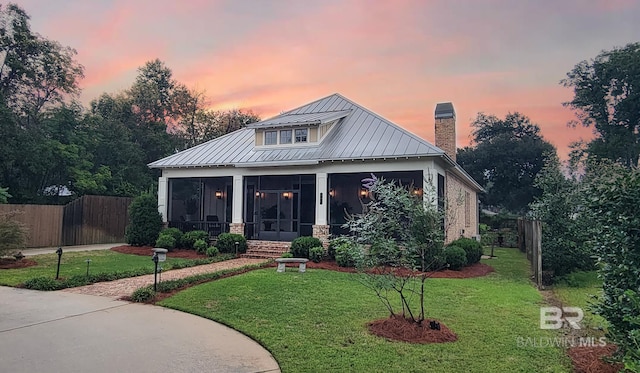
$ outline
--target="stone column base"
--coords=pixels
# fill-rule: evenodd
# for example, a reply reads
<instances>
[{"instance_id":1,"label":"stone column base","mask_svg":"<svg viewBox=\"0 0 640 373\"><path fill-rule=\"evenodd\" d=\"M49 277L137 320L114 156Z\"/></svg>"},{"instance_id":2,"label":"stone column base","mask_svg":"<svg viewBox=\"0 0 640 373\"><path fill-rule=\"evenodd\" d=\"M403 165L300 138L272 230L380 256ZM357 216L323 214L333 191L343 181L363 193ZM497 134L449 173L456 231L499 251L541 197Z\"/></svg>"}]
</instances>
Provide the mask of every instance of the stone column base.
<instances>
[{"instance_id":1,"label":"stone column base","mask_svg":"<svg viewBox=\"0 0 640 373\"><path fill-rule=\"evenodd\" d=\"M231 223L230 226L230 233L235 234L239 234L244 236L245 223Z\"/></svg>"},{"instance_id":2,"label":"stone column base","mask_svg":"<svg viewBox=\"0 0 640 373\"><path fill-rule=\"evenodd\" d=\"M323 244L323 246L327 247L329 243L329 225L313 225L312 228L313 233L313 237L315 237L319 239Z\"/></svg>"}]
</instances>

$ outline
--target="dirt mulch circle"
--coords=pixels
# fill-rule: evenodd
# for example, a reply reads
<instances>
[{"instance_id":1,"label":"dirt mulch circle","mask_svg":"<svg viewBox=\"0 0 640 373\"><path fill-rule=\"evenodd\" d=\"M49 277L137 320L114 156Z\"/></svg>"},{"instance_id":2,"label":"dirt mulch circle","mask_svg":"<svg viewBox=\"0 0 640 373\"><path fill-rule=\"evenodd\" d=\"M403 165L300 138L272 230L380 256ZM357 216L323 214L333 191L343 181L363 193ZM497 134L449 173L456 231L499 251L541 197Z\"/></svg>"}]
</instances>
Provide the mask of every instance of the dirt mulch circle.
<instances>
[{"instance_id":1,"label":"dirt mulch circle","mask_svg":"<svg viewBox=\"0 0 640 373\"><path fill-rule=\"evenodd\" d=\"M37 261L30 259L26 259L24 258L20 260L16 260L11 258L0 258L0 269L9 269L24 268L37 265Z\"/></svg>"},{"instance_id":2,"label":"dirt mulch circle","mask_svg":"<svg viewBox=\"0 0 640 373\"><path fill-rule=\"evenodd\" d=\"M449 270L444 270L433 272L428 272L430 278L459 278L457 279L480 277L484 276L494 271L493 267L483 263L477 263L470 266L466 267L459 271ZM307 263L307 268L331 270L335 271L353 273L357 272L356 268L338 266L335 261L323 261L319 263L310 262ZM298 265L294 263L286 265L296 266ZM401 275L400 271L396 270L394 272ZM275 262L272 266L276 266Z\"/></svg>"},{"instance_id":3,"label":"dirt mulch circle","mask_svg":"<svg viewBox=\"0 0 640 373\"><path fill-rule=\"evenodd\" d=\"M111 250L121 253L126 254L138 255L143 256L153 256L153 247L147 246L138 247L132 246L124 245L111 248ZM167 253L167 257L172 258L194 259L198 259L207 258L207 255L199 254L195 250L180 249L173 249Z\"/></svg>"},{"instance_id":4,"label":"dirt mulch circle","mask_svg":"<svg viewBox=\"0 0 640 373\"><path fill-rule=\"evenodd\" d=\"M440 343L453 342L457 340L457 335L448 328L444 324L440 323L440 330L431 329L429 325L431 320L426 320L420 325L400 316L387 318L374 321L367 324L369 331L373 334L391 340L419 344Z\"/></svg>"},{"instance_id":5,"label":"dirt mulch circle","mask_svg":"<svg viewBox=\"0 0 640 373\"><path fill-rule=\"evenodd\" d=\"M583 347L575 347L569 348L567 352L572 361L575 373L615 373L621 371L623 364L619 363L614 364L603 360L603 358L610 357L615 353L618 346L611 344L605 346Z\"/></svg>"}]
</instances>

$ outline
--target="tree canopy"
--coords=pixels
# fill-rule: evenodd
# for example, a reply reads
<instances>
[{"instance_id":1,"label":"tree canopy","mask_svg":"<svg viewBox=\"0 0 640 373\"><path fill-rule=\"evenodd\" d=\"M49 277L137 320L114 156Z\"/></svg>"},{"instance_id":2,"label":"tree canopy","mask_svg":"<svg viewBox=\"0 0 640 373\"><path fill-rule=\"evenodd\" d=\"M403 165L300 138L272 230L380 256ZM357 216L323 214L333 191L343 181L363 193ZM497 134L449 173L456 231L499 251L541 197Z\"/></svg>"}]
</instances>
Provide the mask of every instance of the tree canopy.
<instances>
[{"instance_id":1,"label":"tree canopy","mask_svg":"<svg viewBox=\"0 0 640 373\"><path fill-rule=\"evenodd\" d=\"M541 137L539 126L531 122L529 118L517 112L510 113L503 119L490 115L479 113L471 125L474 129L472 145L458 150L457 161L466 171L486 189L487 193L479 195L484 206L490 206L516 213L527 211L529 203L541 192L534 184L535 177L542 168L549 156L555 155L555 148Z\"/></svg>"},{"instance_id":2,"label":"tree canopy","mask_svg":"<svg viewBox=\"0 0 640 373\"><path fill-rule=\"evenodd\" d=\"M586 144L583 150L590 159L609 159L623 164L628 167L637 166L640 154L640 43L632 43L624 47L602 52L592 60L579 62L560 83L567 87L572 88L574 92L574 99L563 104L573 109L579 121L570 123L593 128L596 138Z\"/></svg>"},{"instance_id":3,"label":"tree canopy","mask_svg":"<svg viewBox=\"0 0 640 373\"><path fill-rule=\"evenodd\" d=\"M2 136L0 143L0 185L11 189L10 203L60 203L84 194L134 196L151 188L157 180L157 171L148 169L147 164L178 151L231 132L259 120L258 115L242 110L217 111L209 109L205 94L188 88L174 78L172 70L157 58L138 68L138 74L130 88L118 93L105 93L92 100L88 109L78 102L79 83L83 76L83 68L75 59L76 51L32 32L27 13L16 4L0 5L0 132Z\"/></svg>"}]
</instances>

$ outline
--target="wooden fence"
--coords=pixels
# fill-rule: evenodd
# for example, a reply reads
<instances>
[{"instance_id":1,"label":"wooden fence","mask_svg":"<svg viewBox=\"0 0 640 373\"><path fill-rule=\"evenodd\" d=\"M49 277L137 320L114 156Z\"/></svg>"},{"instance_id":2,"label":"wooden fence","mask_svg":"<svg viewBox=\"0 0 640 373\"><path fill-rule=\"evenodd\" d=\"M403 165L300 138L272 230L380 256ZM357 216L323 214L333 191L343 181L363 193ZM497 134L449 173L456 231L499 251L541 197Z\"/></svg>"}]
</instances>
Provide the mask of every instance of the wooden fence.
<instances>
[{"instance_id":1,"label":"wooden fence","mask_svg":"<svg viewBox=\"0 0 640 373\"><path fill-rule=\"evenodd\" d=\"M26 247L44 247L61 245L62 240L63 206L57 205L28 205L18 204L14 205L0 204L0 213L15 213L13 218L25 225L28 229L28 237Z\"/></svg>"},{"instance_id":2,"label":"wooden fence","mask_svg":"<svg viewBox=\"0 0 640 373\"><path fill-rule=\"evenodd\" d=\"M531 264L531 270L533 274L533 279L538 288L542 289L542 258L541 254L542 248L542 223L538 220L529 220L521 218L518 221L518 245L521 251L525 252L529 261Z\"/></svg>"},{"instance_id":3,"label":"wooden fence","mask_svg":"<svg viewBox=\"0 0 640 373\"><path fill-rule=\"evenodd\" d=\"M124 242L125 229L128 222L127 210L133 198L102 196L87 196L75 200L64 206L52 205L0 205L0 213L16 211L16 219L26 225L29 230L29 237L26 247L45 247L111 243Z\"/></svg>"},{"instance_id":4,"label":"wooden fence","mask_svg":"<svg viewBox=\"0 0 640 373\"><path fill-rule=\"evenodd\" d=\"M64 206L62 237L62 241L63 245L80 245L104 243L115 243L124 241L124 237L125 229L128 223L128 218L127 209L133 198L119 197L97 196L86 195Z\"/></svg>"}]
</instances>

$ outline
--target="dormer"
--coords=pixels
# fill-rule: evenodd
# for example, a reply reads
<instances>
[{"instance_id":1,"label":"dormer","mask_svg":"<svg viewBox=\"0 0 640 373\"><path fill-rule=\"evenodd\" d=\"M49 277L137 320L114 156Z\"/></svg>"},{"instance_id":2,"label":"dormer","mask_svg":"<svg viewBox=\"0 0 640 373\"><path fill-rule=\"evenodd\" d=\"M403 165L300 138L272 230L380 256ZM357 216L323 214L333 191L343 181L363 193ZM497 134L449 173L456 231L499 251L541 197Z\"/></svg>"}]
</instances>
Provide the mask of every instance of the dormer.
<instances>
[{"instance_id":1,"label":"dormer","mask_svg":"<svg viewBox=\"0 0 640 373\"><path fill-rule=\"evenodd\" d=\"M255 147L277 147L314 146L321 143L338 121L347 116L351 110L338 111L322 112L302 114L285 114L263 121L251 124L246 128L253 128L255 131Z\"/></svg>"}]
</instances>

